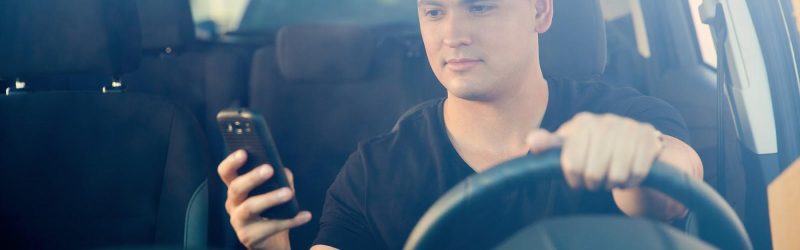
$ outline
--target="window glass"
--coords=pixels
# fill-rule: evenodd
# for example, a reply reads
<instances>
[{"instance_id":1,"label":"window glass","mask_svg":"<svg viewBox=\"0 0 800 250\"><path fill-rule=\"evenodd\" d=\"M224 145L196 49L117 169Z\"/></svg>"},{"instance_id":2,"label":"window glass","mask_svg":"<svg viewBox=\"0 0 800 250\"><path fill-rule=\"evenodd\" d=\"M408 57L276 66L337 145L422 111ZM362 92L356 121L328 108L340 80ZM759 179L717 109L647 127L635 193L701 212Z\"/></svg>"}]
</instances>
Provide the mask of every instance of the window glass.
<instances>
[{"instance_id":1,"label":"window glass","mask_svg":"<svg viewBox=\"0 0 800 250\"><path fill-rule=\"evenodd\" d=\"M613 36L625 37L624 43L634 44L637 51L643 58L649 58L651 54L650 46L643 14L639 0L603 0L599 2L606 22L607 31L609 38L609 43L613 43L618 38Z\"/></svg>"},{"instance_id":2,"label":"window glass","mask_svg":"<svg viewBox=\"0 0 800 250\"><path fill-rule=\"evenodd\" d=\"M239 26L240 30L268 30L292 24L305 23L355 23L367 26L378 24L393 23L417 23L417 13L416 1L410 0L252 0Z\"/></svg>"},{"instance_id":3,"label":"window glass","mask_svg":"<svg viewBox=\"0 0 800 250\"><path fill-rule=\"evenodd\" d=\"M197 28L197 34L200 39L209 38L218 34L223 34L238 29L241 20L250 1L251 0L191 0L192 15Z\"/></svg>"},{"instance_id":4,"label":"window glass","mask_svg":"<svg viewBox=\"0 0 800 250\"><path fill-rule=\"evenodd\" d=\"M646 71L645 66L651 53L642 11L638 0L599 0L606 26L607 52L607 65L602 76L602 81L613 83L619 86L631 87L642 90L646 81L645 74Z\"/></svg>"},{"instance_id":5,"label":"window glass","mask_svg":"<svg viewBox=\"0 0 800 250\"><path fill-rule=\"evenodd\" d=\"M710 27L702 22L699 13L699 7L702 3L702 0L688 0L690 10L692 15L692 19L697 40L701 54L702 59L704 63L712 67L716 68L717 62L717 54L715 48L714 42Z\"/></svg>"}]
</instances>

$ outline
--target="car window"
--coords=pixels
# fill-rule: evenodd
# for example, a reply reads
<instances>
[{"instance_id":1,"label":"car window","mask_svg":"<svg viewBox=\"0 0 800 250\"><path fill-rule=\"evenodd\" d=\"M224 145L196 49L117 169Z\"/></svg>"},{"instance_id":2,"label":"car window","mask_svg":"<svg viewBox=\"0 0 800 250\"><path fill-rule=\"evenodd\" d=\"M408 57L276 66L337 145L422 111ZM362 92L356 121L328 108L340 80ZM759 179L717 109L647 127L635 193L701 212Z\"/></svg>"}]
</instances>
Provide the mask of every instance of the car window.
<instances>
[{"instance_id":1,"label":"car window","mask_svg":"<svg viewBox=\"0 0 800 250\"><path fill-rule=\"evenodd\" d=\"M699 13L699 7L702 3L702 0L688 0L692 21L694 28L695 34L703 63L716 69L717 61L717 54L715 49L714 42L710 27L702 22Z\"/></svg>"},{"instance_id":2,"label":"car window","mask_svg":"<svg viewBox=\"0 0 800 250\"><path fill-rule=\"evenodd\" d=\"M231 31L237 30L247 7L251 0L190 0L192 14L197 30L197 34L198 38L207 40L212 38L218 34L224 34Z\"/></svg>"},{"instance_id":3,"label":"car window","mask_svg":"<svg viewBox=\"0 0 800 250\"><path fill-rule=\"evenodd\" d=\"M239 30L251 31L275 29L286 25L306 23L356 23L367 26L384 23L417 23L416 1L404 0L341 0L329 1L307 0L252 0L239 26Z\"/></svg>"},{"instance_id":4,"label":"car window","mask_svg":"<svg viewBox=\"0 0 800 250\"><path fill-rule=\"evenodd\" d=\"M600 5L607 24L607 30L609 38L609 43L615 43L616 36L622 36L630 43L634 45L639 55L643 58L648 58L651 56L650 43L648 38L642 10L639 0L601 0Z\"/></svg>"}]
</instances>

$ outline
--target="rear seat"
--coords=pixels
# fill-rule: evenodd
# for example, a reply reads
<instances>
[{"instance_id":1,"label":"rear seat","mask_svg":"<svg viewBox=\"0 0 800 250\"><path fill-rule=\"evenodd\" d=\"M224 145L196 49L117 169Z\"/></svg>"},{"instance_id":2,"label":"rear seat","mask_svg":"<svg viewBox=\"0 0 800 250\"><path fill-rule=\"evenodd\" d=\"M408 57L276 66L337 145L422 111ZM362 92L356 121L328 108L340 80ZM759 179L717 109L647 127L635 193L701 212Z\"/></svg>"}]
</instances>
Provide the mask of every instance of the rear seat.
<instances>
[{"instance_id":1,"label":"rear seat","mask_svg":"<svg viewBox=\"0 0 800 250\"><path fill-rule=\"evenodd\" d=\"M235 104L240 106L246 101L248 70L253 51L235 46L197 41L195 34L195 29L188 0L136 0L139 9L142 29L142 44L144 52L139 68L123 77L123 82L127 83L129 92L149 93L163 96L179 105L189 108L200 123L206 134L210 147L210 157L213 163L220 162L224 155L222 138L216 123L216 113L220 110ZM210 246L223 246L225 230L230 227L224 216L224 187L216 172L215 164L206 170L209 178L210 216L208 235Z\"/></svg>"},{"instance_id":2,"label":"rear seat","mask_svg":"<svg viewBox=\"0 0 800 250\"><path fill-rule=\"evenodd\" d=\"M413 79L434 79L429 67L414 67L408 61L426 62L417 58L410 58L403 43L396 39L386 39L361 27L341 25L303 25L286 27L278 32L276 46L263 47L257 51L254 57L250 86L250 106L252 110L262 113L269 124L285 164L294 172L297 190L297 198L302 207L316 215L314 220L307 225L291 231L293 248L308 249L318 229L318 220L321 210L325 192L349 154L354 151L359 141L389 131L398 117L407 109L428 98L445 95L438 82L407 82Z\"/></svg>"},{"instance_id":3,"label":"rear seat","mask_svg":"<svg viewBox=\"0 0 800 250\"><path fill-rule=\"evenodd\" d=\"M0 97L0 202L0 241L4 247L12 249L77 249L142 245L164 245L190 247L203 247L206 241L207 199L204 181L209 164L201 130L189 112L159 97L134 93L101 93L99 88L91 91L36 91ZM136 6L130 1L82 0L44 0L40 1L12 0L0 2L0 67L0 75L5 79L47 78L56 86L64 75L87 74L110 80L134 69L139 62L141 51Z\"/></svg>"},{"instance_id":4,"label":"rear seat","mask_svg":"<svg viewBox=\"0 0 800 250\"><path fill-rule=\"evenodd\" d=\"M195 37L195 29L188 0L136 0L139 9L142 28L142 45L145 52L138 69L123 77L123 81L128 83L128 90L132 92L152 93L164 96L180 105L188 107L201 123L209 138L214 161L222 160L222 141L215 122L216 112L233 104L242 104L246 99L249 64L252 56L252 50L225 45L200 42Z\"/></svg>"}]
</instances>

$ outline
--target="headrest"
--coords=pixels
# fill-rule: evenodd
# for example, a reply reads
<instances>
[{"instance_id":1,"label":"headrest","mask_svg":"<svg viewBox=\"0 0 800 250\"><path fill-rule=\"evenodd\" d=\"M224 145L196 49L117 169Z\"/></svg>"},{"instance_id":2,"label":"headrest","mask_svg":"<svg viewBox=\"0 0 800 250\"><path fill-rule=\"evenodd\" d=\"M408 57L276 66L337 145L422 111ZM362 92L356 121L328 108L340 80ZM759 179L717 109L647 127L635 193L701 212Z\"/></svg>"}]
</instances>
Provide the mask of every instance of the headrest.
<instances>
[{"instance_id":1,"label":"headrest","mask_svg":"<svg viewBox=\"0 0 800 250\"><path fill-rule=\"evenodd\" d=\"M189 0L135 0L138 4L142 35L142 47L146 50L160 50L166 48L173 48L180 47L194 40L195 40L195 29L192 17Z\"/></svg>"},{"instance_id":2,"label":"headrest","mask_svg":"<svg viewBox=\"0 0 800 250\"><path fill-rule=\"evenodd\" d=\"M364 78L368 75L374 47L371 36L366 29L357 26L337 25L302 25L284 27L278 31L276 43L278 66L283 76L288 80L337 82L342 81L352 81Z\"/></svg>"},{"instance_id":3,"label":"headrest","mask_svg":"<svg viewBox=\"0 0 800 250\"><path fill-rule=\"evenodd\" d=\"M542 69L545 76L559 78L582 80L593 78L603 73L606 63L607 44L606 40L605 25L600 6L597 0L553 0L554 7L553 22L550 30L540 35L540 57Z\"/></svg>"},{"instance_id":4,"label":"headrest","mask_svg":"<svg viewBox=\"0 0 800 250\"><path fill-rule=\"evenodd\" d=\"M86 72L116 75L133 70L138 66L141 53L141 43L136 6L134 1L104 0L2 0L0 4L0 66L0 74L11 79L18 77L52 75L68 73Z\"/></svg>"}]
</instances>

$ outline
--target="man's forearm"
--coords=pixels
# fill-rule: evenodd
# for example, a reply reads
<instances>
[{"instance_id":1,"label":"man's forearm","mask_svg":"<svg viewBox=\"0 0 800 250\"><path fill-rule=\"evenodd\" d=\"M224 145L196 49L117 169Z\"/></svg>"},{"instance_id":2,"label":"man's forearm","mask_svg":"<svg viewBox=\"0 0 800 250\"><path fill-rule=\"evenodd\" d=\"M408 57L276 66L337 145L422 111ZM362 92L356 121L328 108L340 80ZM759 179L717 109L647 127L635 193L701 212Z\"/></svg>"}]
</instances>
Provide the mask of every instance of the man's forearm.
<instances>
[{"instance_id":1,"label":"man's forearm","mask_svg":"<svg viewBox=\"0 0 800 250\"><path fill-rule=\"evenodd\" d=\"M633 188L631 189L617 189L613 191L614 200L619 208L628 215L634 217L647 217L664 221L669 221L684 217L687 210L683 205L661 193L647 188ZM688 145L674 137L664 136L664 149L658 158L658 160L673 166L695 178L703 179L703 168L701 160L695 151Z\"/></svg>"}]
</instances>

